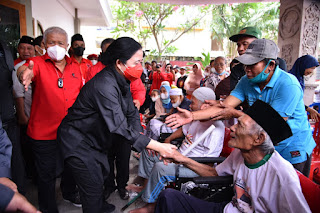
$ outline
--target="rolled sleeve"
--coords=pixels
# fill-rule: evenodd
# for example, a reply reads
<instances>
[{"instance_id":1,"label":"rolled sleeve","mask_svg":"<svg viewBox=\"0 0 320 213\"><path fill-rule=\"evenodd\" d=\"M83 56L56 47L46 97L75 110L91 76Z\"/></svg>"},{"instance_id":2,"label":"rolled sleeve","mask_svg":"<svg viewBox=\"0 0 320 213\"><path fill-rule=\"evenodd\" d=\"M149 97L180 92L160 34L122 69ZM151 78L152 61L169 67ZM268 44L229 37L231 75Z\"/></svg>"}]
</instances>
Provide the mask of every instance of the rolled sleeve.
<instances>
[{"instance_id":1,"label":"rolled sleeve","mask_svg":"<svg viewBox=\"0 0 320 213\"><path fill-rule=\"evenodd\" d=\"M244 81L246 81L246 76L245 76L243 77L242 77L236 86L234 90L232 90L230 95L231 95L239 99L240 101L241 99L241 102L245 101L245 92L244 92L246 88L246 86L244 85L248 84Z\"/></svg>"}]
</instances>

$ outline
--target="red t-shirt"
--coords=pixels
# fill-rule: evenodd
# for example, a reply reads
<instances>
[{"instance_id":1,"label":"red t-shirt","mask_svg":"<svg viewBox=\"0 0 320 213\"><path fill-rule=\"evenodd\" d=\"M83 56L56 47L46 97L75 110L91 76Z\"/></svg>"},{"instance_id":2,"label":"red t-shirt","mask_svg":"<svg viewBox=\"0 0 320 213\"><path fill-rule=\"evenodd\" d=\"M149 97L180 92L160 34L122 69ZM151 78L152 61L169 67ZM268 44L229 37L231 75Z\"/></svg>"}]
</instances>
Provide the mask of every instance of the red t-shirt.
<instances>
[{"instance_id":1,"label":"red t-shirt","mask_svg":"<svg viewBox=\"0 0 320 213\"><path fill-rule=\"evenodd\" d=\"M23 61L22 60L20 57L15 60L14 61L14 66Z\"/></svg>"},{"instance_id":2,"label":"red t-shirt","mask_svg":"<svg viewBox=\"0 0 320 213\"><path fill-rule=\"evenodd\" d=\"M95 65L91 66L88 70L86 77L86 83L90 80L99 72L106 67L104 66L106 65L102 64L99 60L98 63Z\"/></svg>"},{"instance_id":3,"label":"red t-shirt","mask_svg":"<svg viewBox=\"0 0 320 213\"><path fill-rule=\"evenodd\" d=\"M93 66L91 61L87 59L83 58L82 59L80 63L78 63L78 61L73 57L75 56L71 56L71 58L72 62L73 62L79 65L82 78L83 82L83 86L84 85L86 81L87 75L89 68Z\"/></svg>"},{"instance_id":4,"label":"red t-shirt","mask_svg":"<svg viewBox=\"0 0 320 213\"><path fill-rule=\"evenodd\" d=\"M152 76L150 76L149 75L149 79L153 79L152 80L152 84L150 90L149 95L151 95L152 90L155 89L159 90L162 82L167 80L166 75L164 75L164 72L157 73L159 72L155 71L154 70L152 77L153 78L150 78Z\"/></svg>"},{"instance_id":5,"label":"red t-shirt","mask_svg":"<svg viewBox=\"0 0 320 213\"><path fill-rule=\"evenodd\" d=\"M173 74L171 73L163 72L161 74L163 80L164 78L164 81L168 81L170 84L171 86L173 83Z\"/></svg>"},{"instance_id":6,"label":"red t-shirt","mask_svg":"<svg viewBox=\"0 0 320 213\"><path fill-rule=\"evenodd\" d=\"M78 95L82 86L82 80L78 63L72 62L70 58L66 56L65 57L67 63L63 73L61 73L47 54L41 56L30 58L34 63L33 71L34 75L32 80L33 90L33 94L30 118L28 125L27 135L36 140L55 140L57 136L57 129L61 122L68 112L68 108L72 106ZM63 77L63 88L58 88L58 79ZM29 59L25 65L28 66Z\"/></svg>"},{"instance_id":7,"label":"red t-shirt","mask_svg":"<svg viewBox=\"0 0 320 213\"><path fill-rule=\"evenodd\" d=\"M136 80L131 82L130 85L130 89L132 96L134 100L138 100L142 106L145 100L146 92L146 90L140 78ZM87 82L92 79L95 75L105 68L105 65L103 64L99 61L97 64L89 68L87 75L86 82Z\"/></svg>"}]
</instances>

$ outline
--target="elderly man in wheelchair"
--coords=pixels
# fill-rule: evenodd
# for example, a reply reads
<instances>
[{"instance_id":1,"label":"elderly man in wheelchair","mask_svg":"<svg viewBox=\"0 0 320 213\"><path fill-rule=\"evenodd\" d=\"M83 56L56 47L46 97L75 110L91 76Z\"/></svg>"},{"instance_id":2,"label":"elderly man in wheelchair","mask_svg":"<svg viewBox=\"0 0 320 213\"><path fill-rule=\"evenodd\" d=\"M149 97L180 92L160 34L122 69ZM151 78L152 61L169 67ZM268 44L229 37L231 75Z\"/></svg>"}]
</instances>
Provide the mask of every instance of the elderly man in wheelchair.
<instances>
[{"instance_id":1,"label":"elderly man in wheelchair","mask_svg":"<svg viewBox=\"0 0 320 213\"><path fill-rule=\"evenodd\" d=\"M182 127L170 135L164 142L169 143L173 140L180 137L185 136L184 140L178 150L179 153L183 153L197 140L200 142L185 156L192 157L217 157L220 155L223 145L225 131L225 127L222 121L216 121L208 120L206 121L195 121ZM175 180L176 172L178 165L172 163L166 164L161 161L158 156L148 154L148 150L144 150L141 154L141 159L140 157L138 175L143 178L147 179L145 189L141 199L148 204L147 205L139 209L134 210L130 212L153 212L154 210L156 200L161 191L163 190L167 183ZM190 108L194 111L200 110L205 100L215 100L215 94L213 90L205 87L202 87L195 90L192 96ZM187 177L195 177L199 175L187 168L180 168L180 176ZM208 131L208 135L203 133Z\"/></svg>"},{"instance_id":2,"label":"elderly man in wheelchair","mask_svg":"<svg viewBox=\"0 0 320 213\"><path fill-rule=\"evenodd\" d=\"M302 191L297 173L291 164L283 158L280 155L274 148L276 144L292 135L291 129L282 117L269 105L264 102L257 100L249 109L246 114L243 113L238 119L238 123L231 127L231 138L228 145L236 148L227 159L217 166L215 168L204 164L199 163L177 152L173 160L192 170L196 173L203 177L210 176L228 176L233 175L233 187L234 195L231 201L223 202L211 202L205 201L172 189L168 189L162 192L158 199L155 212L159 213L186 212L271 212L311 212Z\"/></svg>"}]
</instances>

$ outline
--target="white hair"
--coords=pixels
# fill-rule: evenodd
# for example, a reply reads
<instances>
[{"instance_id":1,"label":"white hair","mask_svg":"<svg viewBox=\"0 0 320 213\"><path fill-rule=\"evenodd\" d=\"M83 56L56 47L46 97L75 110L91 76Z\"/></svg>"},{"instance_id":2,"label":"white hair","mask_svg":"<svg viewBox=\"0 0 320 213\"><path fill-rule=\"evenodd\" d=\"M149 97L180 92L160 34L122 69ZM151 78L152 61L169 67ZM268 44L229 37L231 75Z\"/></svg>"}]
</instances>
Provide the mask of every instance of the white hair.
<instances>
[{"instance_id":1,"label":"white hair","mask_svg":"<svg viewBox=\"0 0 320 213\"><path fill-rule=\"evenodd\" d=\"M67 43L68 43L68 33L67 35L66 31L59 27L53 26L55 27L51 27L47 29L46 29L43 35L43 39L44 43L46 43L48 35L52 33L55 33L65 35Z\"/></svg>"},{"instance_id":2,"label":"white hair","mask_svg":"<svg viewBox=\"0 0 320 213\"><path fill-rule=\"evenodd\" d=\"M258 134L264 133L266 136L266 138L264 142L257 147L265 154L269 154L273 153L274 149L274 146L272 141L270 137L266 131L257 123L255 122L256 123L252 126L251 133L252 134Z\"/></svg>"}]
</instances>

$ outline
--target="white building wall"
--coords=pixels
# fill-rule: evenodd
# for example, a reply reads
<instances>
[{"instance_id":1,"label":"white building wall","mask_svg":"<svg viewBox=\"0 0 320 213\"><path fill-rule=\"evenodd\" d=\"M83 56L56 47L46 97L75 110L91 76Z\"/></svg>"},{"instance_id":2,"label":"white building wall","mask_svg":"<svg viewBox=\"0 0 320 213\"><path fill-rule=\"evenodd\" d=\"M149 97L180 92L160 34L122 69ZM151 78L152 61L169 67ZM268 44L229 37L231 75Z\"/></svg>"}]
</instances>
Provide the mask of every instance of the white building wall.
<instances>
[{"instance_id":1,"label":"white building wall","mask_svg":"<svg viewBox=\"0 0 320 213\"><path fill-rule=\"evenodd\" d=\"M74 33L74 17L72 13L72 10L67 10L70 8L66 8L66 6L61 4L58 0L32 0L32 15L35 20L35 24L37 20L38 21L40 22L43 28L43 30L45 30L50 27L55 26L61 27L63 29L67 32L69 38L69 44L70 42L71 37ZM36 38L39 35L35 35Z\"/></svg>"}]
</instances>

